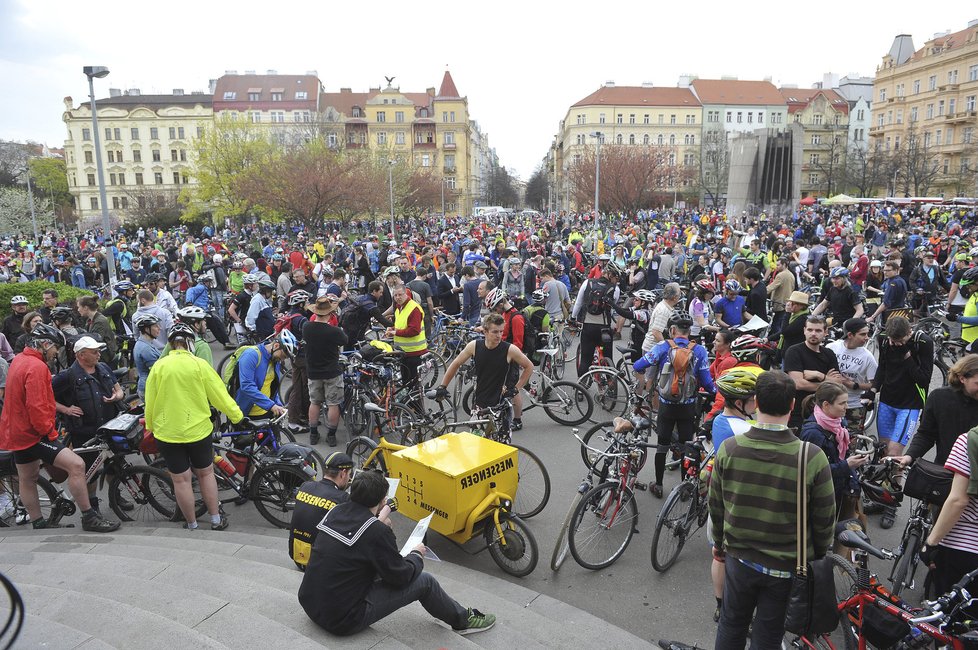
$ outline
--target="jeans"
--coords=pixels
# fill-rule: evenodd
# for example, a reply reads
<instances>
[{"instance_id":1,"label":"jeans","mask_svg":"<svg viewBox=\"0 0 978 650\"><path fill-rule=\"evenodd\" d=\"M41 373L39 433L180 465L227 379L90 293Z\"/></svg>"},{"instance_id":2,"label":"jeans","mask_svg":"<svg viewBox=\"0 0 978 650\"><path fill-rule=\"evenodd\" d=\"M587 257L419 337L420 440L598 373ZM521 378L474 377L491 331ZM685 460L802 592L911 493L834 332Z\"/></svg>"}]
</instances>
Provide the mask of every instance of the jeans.
<instances>
[{"instance_id":1,"label":"jeans","mask_svg":"<svg viewBox=\"0 0 978 650\"><path fill-rule=\"evenodd\" d=\"M784 631L784 620L791 584L790 579L772 577L750 568L728 554L725 563L725 580L721 613L714 650L743 650L747 640L748 629L753 618L753 625L750 650L780 650Z\"/></svg>"},{"instance_id":2,"label":"jeans","mask_svg":"<svg viewBox=\"0 0 978 650\"><path fill-rule=\"evenodd\" d=\"M788 313L783 310L779 311L775 311L772 318L768 339L776 342L787 321Z\"/></svg>"},{"instance_id":3,"label":"jeans","mask_svg":"<svg viewBox=\"0 0 978 650\"><path fill-rule=\"evenodd\" d=\"M406 587L395 587L379 581L375 582L365 598L366 606L363 618L351 634L358 632L414 601L418 601L426 611L434 617L448 624L454 629L461 629L466 627L468 619L467 609L463 607L446 593L431 573L423 572Z\"/></svg>"}]
</instances>

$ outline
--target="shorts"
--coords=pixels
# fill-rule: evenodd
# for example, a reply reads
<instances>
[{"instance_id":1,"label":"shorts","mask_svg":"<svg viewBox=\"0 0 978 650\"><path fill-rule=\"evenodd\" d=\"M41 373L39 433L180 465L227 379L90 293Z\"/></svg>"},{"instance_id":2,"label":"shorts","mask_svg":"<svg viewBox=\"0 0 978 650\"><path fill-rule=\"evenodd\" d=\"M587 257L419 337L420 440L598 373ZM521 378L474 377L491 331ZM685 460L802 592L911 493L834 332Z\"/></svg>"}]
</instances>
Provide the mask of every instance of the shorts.
<instances>
[{"instance_id":1,"label":"shorts","mask_svg":"<svg viewBox=\"0 0 978 650\"><path fill-rule=\"evenodd\" d=\"M890 406L881 401L878 406L878 410L876 426L880 439L896 442L902 445L907 444L918 426L921 409L901 409Z\"/></svg>"},{"instance_id":2,"label":"shorts","mask_svg":"<svg viewBox=\"0 0 978 650\"><path fill-rule=\"evenodd\" d=\"M43 439L31 447L24 449L14 451L14 458L15 464L29 464L39 460L48 465L53 465L56 457L65 447L59 440L49 440Z\"/></svg>"},{"instance_id":3,"label":"shorts","mask_svg":"<svg viewBox=\"0 0 978 650\"><path fill-rule=\"evenodd\" d=\"M344 380L342 374L336 377L328 379L308 379L307 382L310 402L314 404L332 406L337 406L342 403L344 395Z\"/></svg>"},{"instance_id":4,"label":"shorts","mask_svg":"<svg viewBox=\"0 0 978 650\"><path fill-rule=\"evenodd\" d=\"M166 463L166 469L173 474L181 474L187 471L192 467L199 470L211 467L214 461L214 452L212 438L208 436L198 441L187 443L179 443L165 442L156 438L158 448Z\"/></svg>"}]
</instances>

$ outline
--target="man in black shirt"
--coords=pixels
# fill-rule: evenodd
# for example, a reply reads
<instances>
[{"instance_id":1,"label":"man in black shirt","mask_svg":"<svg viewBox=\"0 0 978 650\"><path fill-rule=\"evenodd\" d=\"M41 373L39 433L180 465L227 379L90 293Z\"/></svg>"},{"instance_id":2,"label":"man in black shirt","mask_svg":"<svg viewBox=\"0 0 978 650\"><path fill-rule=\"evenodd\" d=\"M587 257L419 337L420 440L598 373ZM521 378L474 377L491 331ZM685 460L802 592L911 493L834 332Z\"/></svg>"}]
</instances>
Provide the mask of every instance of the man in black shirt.
<instances>
[{"instance_id":1,"label":"man in black shirt","mask_svg":"<svg viewBox=\"0 0 978 650\"><path fill-rule=\"evenodd\" d=\"M319 525L311 556L298 593L298 600L309 618L330 633L343 636L355 634L416 600L433 616L448 624L458 633L465 635L490 629L495 624L495 616L465 608L448 596L434 577L423 570L424 543L418 544L405 558L400 555L393 531L378 518L385 506L388 484L384 477L375 472L361 472L352 483L349 501L332 508Z\"/></svg>"},{"instance_id":2,"label":"man in black shirt","mask_svg":"<svg viewBox=\"0 0 978 650\"><path fill-rule=\"evenodd\" d=\"M313 318L304 325L302 338L306 347L307 379L310 401L309 413L310 445L318 444L320 438L318 427L321 408L324 403L328 408L327 417L327 443L332 447L337 446L336 433L340 415L340 407L344 393L344 387L342 371L339 365L339 355L342 348L348 341L347 334L341 329L326 322L338 311L338 301L335 296L326 295L318 299L313 310Z\"/></svg>"},{"instance_id":3,"label":"man in black shirt","mask_svg":"<svg viewBox=\"0 0 978 650\"><path fill-rule=\"evenodd\" d=\"M746 300L745 310L752 316L756 316L768 322L767 309L767 294L766 285L761 281L762 277L761 272L755 267L751 267L745 270L744 275L750 290Z\"/></svg>"},{"instance_id":4,"label":"man in black shirt","mask_svg":"<svg viewBox=\"0 0 978 650\"><path fill-rule=\"evenodd\" d=\"M289 555L300 569L304 570L308 563L317 534L317 526L332 508L349 500L349 494L345 491L351 481L353 462L349 456L342 452L334 452L325 458L323 465L323 479L319 481L309 481L302 484L295 498L296 503L292 518L289 542Z\"/></svg>"},{"instance_id":5,"label":"man in black shirt","mask_svg":"<svg viewBox=\"0 0 978 650\"><path fill-rule=\"evenodd\" d=\"M805 321L805 342L794 345L786 351L784 362L784 371L794 380L796 387L795 405L789 423L789 427L800 427L804 419L802 408L802 403L805 397L812 395L823 381L833 381L842 384L844 379L839 370L837 357L833 352L821 346L826 334L825 318L811 314Z\"/></svg>"},{"instance_id":6,"label":"man in black shirt","mask_svg":"<svg viewBox=\"0 0 978 650\"><path fill-rule=\"evenodd\" d=\"M823 298L811 313L815 316L824 312L827 307L833 318L833 324L837 326L852 318L863 318L863 307L860 293L852 287L849 281L850 269L838 266L830 270L830 281L831 285Z\"/></svg>"}]
</instances>

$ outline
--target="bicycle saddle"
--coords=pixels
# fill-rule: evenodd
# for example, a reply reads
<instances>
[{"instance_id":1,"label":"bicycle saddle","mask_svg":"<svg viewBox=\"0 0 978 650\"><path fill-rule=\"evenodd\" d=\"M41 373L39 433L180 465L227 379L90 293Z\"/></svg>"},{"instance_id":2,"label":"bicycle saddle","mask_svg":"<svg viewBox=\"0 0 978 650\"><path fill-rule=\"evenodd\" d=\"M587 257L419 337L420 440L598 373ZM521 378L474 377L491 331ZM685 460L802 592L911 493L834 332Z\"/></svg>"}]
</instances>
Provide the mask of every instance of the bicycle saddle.
<instances>
[{"instance_id":1,"label":"bicycle saddle","mask_svg":"<svg viewBox=\"0 0 978 650\"><path fill-rule=\"evenodd\" d=\"M130 369L129 367L121 367L112 371L116 379L120 379L124 377L129 373Z\"/></svg>"},{"instance_id":2,"label":"bicycle saddle","mask_svg":"<svg viewBox=\"0 0 978 650\"><path fill-rule=\"evenodd\" d=\"M384 413L385 411L383 408L374 403L370 402L366 402L364 405L364 409L366 412L379 413Z\"/></svg>"},{"instance_id":3,"label":"bicycle saddle","mask_svg":"<svg viewBox=\"0 0 978 650\"><path fill-rule=\"evenodd\" d=\"M617 345L615 346L618 351L623 354L629 354L633 352L632 348L630 346L624 345Z\"/></svg>"},{"instance_id":4,"label":"bicycle saddle","mask_svg":"<svg viewBox=\"0 0 978 650\"><path fill-rule=\"evenodd\" d=\"M613 420L613 429L615 433L623 433L631 431L635 428L635 426L632 421L622 417L615 417Z\"/></svg>"},{"instance_id":5,"label":"bicycle saddle","mask_svg":"<svg viewBox=\"0 0 978 650\"><path fill-rule=\"evenodd\" d=\"M854 530L847 528L837 534L836 538L839 543L849 548L854 548L863 550L880 559L887 559L885 555L878 549L870 544L868 536L860 529Z\"/></svg>"}]
</instances>

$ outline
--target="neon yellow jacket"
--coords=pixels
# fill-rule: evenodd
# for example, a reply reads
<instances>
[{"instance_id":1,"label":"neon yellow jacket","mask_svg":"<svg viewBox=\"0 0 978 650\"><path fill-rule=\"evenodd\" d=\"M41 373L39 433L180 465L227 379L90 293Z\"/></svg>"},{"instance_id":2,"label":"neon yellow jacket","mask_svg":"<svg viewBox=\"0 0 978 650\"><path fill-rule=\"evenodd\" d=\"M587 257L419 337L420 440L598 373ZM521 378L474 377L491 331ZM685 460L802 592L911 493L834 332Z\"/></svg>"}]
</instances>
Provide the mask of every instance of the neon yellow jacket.
<instances>
[{"instance_id":1,"label":"neon yellow jacket","mask_svg":"<svg viewBox=\"0 0 978 650\"><path fill-rule=\"evenodd\" d=\"M146 429L153 432L155 438L164 442L175 443L191 443L209 437L214 430L209 416L211 405L227 415L234 422L239 422L243 415L216 372L207 362L182 349L176 349L158 360L153 366L147 379L145 391L146 396L145 413Z\"/></svg>"}]
</instances>

